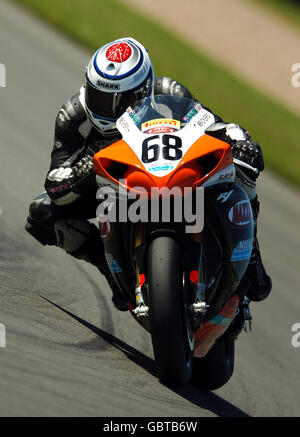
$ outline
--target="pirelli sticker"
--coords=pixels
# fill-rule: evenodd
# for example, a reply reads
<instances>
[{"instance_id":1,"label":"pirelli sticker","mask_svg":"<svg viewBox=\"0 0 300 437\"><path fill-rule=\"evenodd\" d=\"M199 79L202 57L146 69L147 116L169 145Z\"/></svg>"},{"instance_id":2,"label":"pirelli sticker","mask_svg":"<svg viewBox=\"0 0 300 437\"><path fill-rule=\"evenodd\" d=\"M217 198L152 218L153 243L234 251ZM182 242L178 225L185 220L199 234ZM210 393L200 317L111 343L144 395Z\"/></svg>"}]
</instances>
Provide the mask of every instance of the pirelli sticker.
<instances>
[{"instance_id":1,"label":"pirelli sticker","mask_svg":"<svg viewBox=\"0 0 300 437\"><path fill-rule=\"evenodd\" d=\"M172 119L167 119L163 118L161 119L157 119L151 120L146 122L141 125L141 130L145 133L152 133L161 131L162 133L165 132L165 129L168 129L168 132L173 132L180 129L180 121Z\"/></svg>"}]
</instances>

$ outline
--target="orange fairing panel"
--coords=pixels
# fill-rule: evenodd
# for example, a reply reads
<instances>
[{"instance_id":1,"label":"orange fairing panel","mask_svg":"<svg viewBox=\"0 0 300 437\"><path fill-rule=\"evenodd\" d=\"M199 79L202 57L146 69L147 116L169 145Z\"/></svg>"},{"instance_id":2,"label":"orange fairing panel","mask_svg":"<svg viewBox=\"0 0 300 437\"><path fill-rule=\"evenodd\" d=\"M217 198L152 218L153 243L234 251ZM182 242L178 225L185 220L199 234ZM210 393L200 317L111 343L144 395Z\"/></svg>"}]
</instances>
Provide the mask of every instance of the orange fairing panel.
<instances>
[{"instance_id":1,"label":"orange fairing panel","mask_svg":"<svg viewBox=\"0 0 300 437\"><path fill-rule=\"evenodd\" d=\"M145 169L137 156L124 140L119 140L108 147L98 152L94 155L94 167L96 174L109 177L109 176L101 164L101 158L125 164L129 164L131 166L135 166L138 168Z\"/></svg>"},{"instance_id":2,"label":"orange fairing panel","mask_svg":"<svg viewBox=\"0 0 300 437\"><path fill-rule=\"evenodd\" d=\"M124 140L120 140L106 148L100 151L94 155L94 167L97 174L110 180L115 183L119 183L119 179L127 179L127 188L131 189L134 187L145 187L150 193L151 187L161 187L166 186L170 188L177 186L183 187L188 186L194 187L202 185L205 182L214 174L228 167L233 162L231 150L229 144L205 134L200 138L190 147L174 170L162 177L156 176L146 170L137 156ZM110 174L109 169L110 163L114 163L123 164L124 169L124 173L120 175L118 179ZM206 162L208 157L213 158L213 165L207 166Z\"/></svg>"}]
</instances>

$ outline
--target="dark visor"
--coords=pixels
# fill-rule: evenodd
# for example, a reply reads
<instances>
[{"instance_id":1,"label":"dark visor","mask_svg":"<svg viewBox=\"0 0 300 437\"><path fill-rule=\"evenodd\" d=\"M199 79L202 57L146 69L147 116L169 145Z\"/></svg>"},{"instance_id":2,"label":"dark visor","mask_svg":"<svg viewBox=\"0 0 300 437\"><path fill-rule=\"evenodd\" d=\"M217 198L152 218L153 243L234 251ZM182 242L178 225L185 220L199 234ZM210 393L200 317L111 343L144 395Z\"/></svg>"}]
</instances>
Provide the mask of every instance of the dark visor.
<instances>
[{"instance_id":1,"label":"dark visor","mask_svg":"<svg viewBox=\"0 0 300 437\"><path fill-rule=\"evenodd\" d=\"M125 111L127 107L135 103L137 99L137 94L132 90L120 93L116 92L108 92L102 91L93 87L88 81L86 81L85 94L85 101L88 108L93 114L101 116L105 118L111 118L115 119L122 115Z\"/></svg>"},{"instance_id":2,"label":"dark visor","mask_svg":"<svg viewBox=\"0 0 300 437\"><path fill-rule=\"evenodd\" d=\"M146 96L151 89L152 77L152 69L150 69L149 73L144 82L135 88L128 91L120 92L110 92L103 90L104 91L95 88L86 77L85 90L85 102L88 109L94 114L104 118L116 119L124 113L128 106L132 106L136 101Z\"/></svg>"}]
</instances>

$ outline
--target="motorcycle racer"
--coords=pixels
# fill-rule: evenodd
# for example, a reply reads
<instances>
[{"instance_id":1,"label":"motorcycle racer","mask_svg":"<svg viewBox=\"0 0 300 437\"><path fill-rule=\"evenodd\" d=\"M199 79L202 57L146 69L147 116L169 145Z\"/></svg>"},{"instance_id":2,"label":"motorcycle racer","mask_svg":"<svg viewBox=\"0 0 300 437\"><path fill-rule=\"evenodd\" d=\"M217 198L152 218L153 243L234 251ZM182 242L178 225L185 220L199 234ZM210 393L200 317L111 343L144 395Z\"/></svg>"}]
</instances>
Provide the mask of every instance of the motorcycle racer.
<instances>
[{"instance_id":1,"label":"motorcycle racer","mask_svg":"<svg viewBox=\"0 0 300 437\"><path fill-rule=\"evenodd\" d=\"M65 101L56 118L54 144L51 156L51 162L45 183L45 191L31 202L25 229L43 245L55 245L62 248L73 257L84 260L96 266L106 278L113 292L112 301L118 310L128 310L127 302L115 283L105 257L103 245L98 228L88 220L95 218L98 203L96 199L97 184L93 167L93 155L101 149L122 137L116 127L116 120L126 109L140 99L151 95L166 94L194 98L188 89L175 80L167 77L155 77L152 64L148 53L141 43L130 37L119 39L101 46L89 61L86 71L84 84L77 94ZM205 132L230 144L236 163L236 183L244 188L251 202L255 224L255 228L252 255L245 276L250 281L250 288L247 293L249 300L261 301L269 295L272 285L270 277L266 273L262 262L257 239L256 226L259 209L259 203L256 193L256 180L259 174L265 167L261 147L254 141L246 130L233 123L226 123L218 116L213 113L215 121Z\"/></svg>"}]
</instances>

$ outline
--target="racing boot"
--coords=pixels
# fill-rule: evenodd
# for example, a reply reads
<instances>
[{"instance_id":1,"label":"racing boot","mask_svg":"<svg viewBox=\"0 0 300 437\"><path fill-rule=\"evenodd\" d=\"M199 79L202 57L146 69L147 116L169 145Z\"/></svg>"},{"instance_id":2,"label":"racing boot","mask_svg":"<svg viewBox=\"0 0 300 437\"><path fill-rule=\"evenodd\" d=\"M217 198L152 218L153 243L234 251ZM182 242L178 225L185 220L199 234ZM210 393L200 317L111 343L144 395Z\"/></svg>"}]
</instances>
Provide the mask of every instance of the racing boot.
<instances>
[{"instance_id":1,"label":"racing boot","mask_svg":"<svg viewBox=\"0 0 300 437\"><path fill-rule=\"evenodd\" d=\"M220 340L226 339L227 340L236 340L241 332L243 330L247 331L247 321L249 324L249 328L251 331L251 323L252 319L249 306L249 300L246 296L250 287L250 280L244 276L241 280L236 291L239 296L239 306L235 316L228 328L220 338Z\"/></svg>"},{"instance_id":2,"label":"racing boot","mask_svg":"<svg viewBox=\"0 0 300 437\"><path fill-rule=\"evenodd\" d=\"M254 224L254 231L253 246L250 261L244 276L250 280L250 285L249 289L247 293L247 297L252 301L261 301L267 298L271 292L272 286L272 282L270 276L268 276L263 265L259 248L257 237L257 221L259 210L259 202L256 196L251 202L253 212Z\"/></svg>"}]
</instances>

